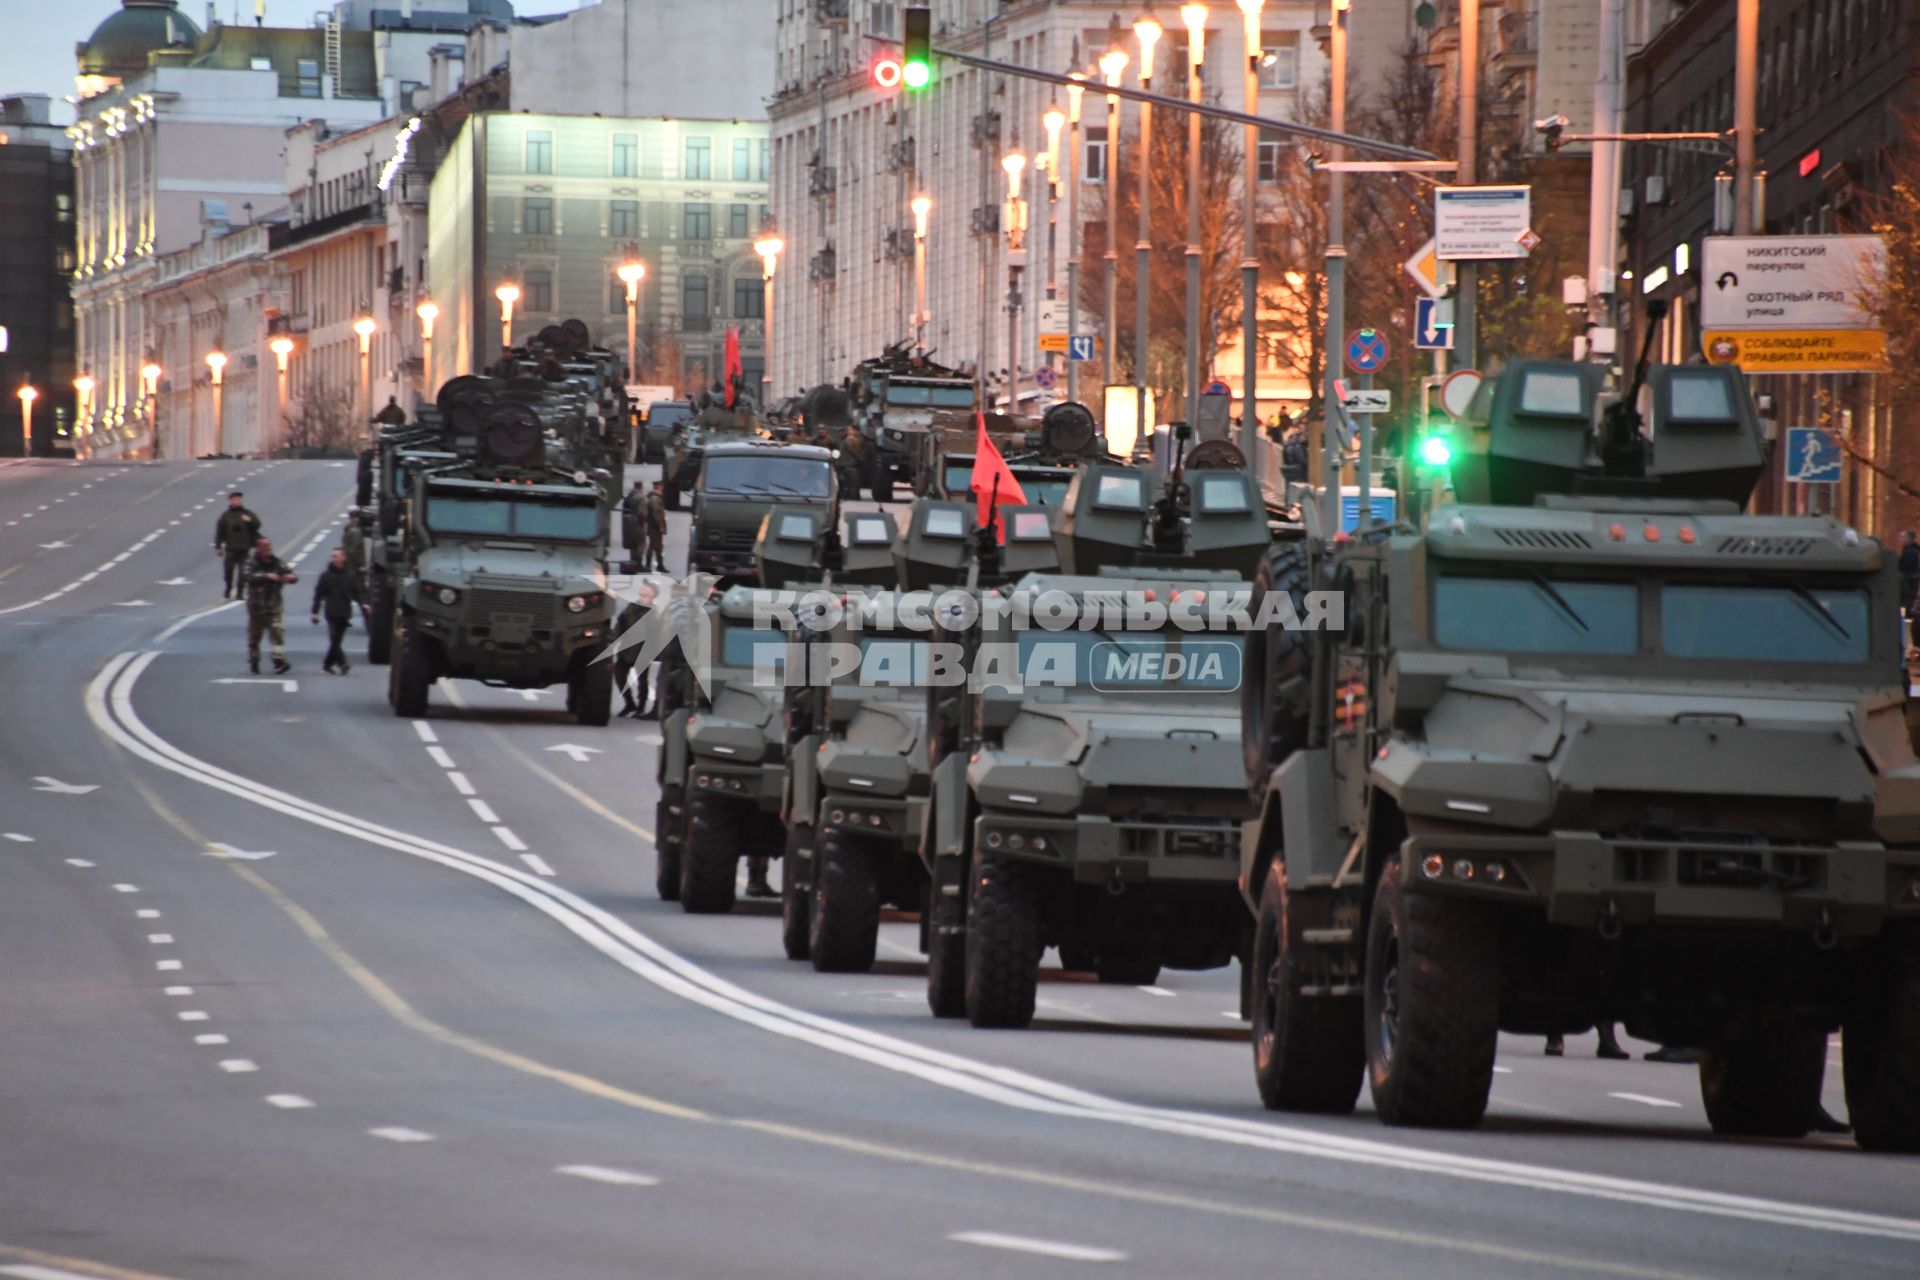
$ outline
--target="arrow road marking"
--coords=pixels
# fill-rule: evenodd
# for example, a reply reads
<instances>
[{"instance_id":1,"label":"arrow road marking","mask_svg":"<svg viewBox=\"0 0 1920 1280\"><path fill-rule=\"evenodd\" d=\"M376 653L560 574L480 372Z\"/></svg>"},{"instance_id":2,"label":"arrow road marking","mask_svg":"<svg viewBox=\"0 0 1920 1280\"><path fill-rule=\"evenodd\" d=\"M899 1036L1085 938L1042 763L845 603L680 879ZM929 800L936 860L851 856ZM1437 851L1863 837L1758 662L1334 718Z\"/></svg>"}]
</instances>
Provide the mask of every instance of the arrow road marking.
<instances>
[{"instance_id":1,"label":"arrow road marking","mask_svg":"<svg viewBox=\"0 0 1920 1280\"><path fill-rule=\"evenodd\" d=\"M257 861L276 856L276 851L244 851L223 843L211 843L206 851L207 856L225 859L248 861Z\"/></svg>"},{"instance_id":2,"label":"arrow road marking","mask_svg":"<svg viewBox=\"0 0 1920 1280\"><path fill-rule=\"evenodd\" d=\"M36 776L33 781L37 784L33 790L50 793L72 795L84 795L98 789L98 784L68 784L47 776Z\"/></svg>"},{"instance_id":3,"label":"arrow road marking","mask_svg":"<svg viewBox=\"0 0 1920 1280\"><path fill-rule=\"evenodd\" d=\"M600 753L600 748L567 743L547 747L546 751L566 754L576 763L588 763L591 756Z\"/></svg>"},{"instance_id":4,"label":"arrow road marking","mask_svg":"<svg viewBox=\"0 0 1920 1280\"><path fill-rule=\"evenodd\" d=\"M297 679L262 678L237 678L230 677L214 679L209 682L221 685L278 685L287 693L298 693L299 683Z\"/></svg>"},{"instance_id":5,"label":"arrow road marking","mask_svg":"<svg viewBox=\"0 0 1920 1280\"><path fill-rule=\"evenodd\" d=\"M68 548L71 544L63 539L44 544L38 544L41 549L46 550L61 549Z\"/></svg>"}]
</instances>

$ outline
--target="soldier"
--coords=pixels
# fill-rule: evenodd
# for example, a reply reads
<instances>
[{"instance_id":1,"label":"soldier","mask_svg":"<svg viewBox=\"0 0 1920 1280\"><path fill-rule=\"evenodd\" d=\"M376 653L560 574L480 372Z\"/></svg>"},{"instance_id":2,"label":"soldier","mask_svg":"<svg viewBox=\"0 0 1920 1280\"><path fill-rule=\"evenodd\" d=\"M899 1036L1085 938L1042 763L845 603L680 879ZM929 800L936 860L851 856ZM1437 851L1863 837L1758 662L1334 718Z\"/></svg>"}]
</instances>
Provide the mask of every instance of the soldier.
<instances>
[{"instance_id":1,"label":"soldier","mask_svg":"<svg viewBox=\"0 0 1920 1280\"><path fill-rule=\"evenodd\" d=\"M285 631L282 593L285 585L295 582L298 578L283 561L273 554L271 541L263 537L257 540L252 555L246 559L243 580L247 611L247 635L249 666L252 673L259 674L260 643L263 633L271 633L273 668L275 674L284 674L291 669L285 654Z\"/></svg>"},{"instance_id":2,"label":"soldier","mask_svg":"<svg viewBox=\"0 0 1920 1280\"><path fill-rule=\"evenodd\" d=\"M242 576L247 557L260 535L261 520L243 505L243 493L237 490L229 494L228 507L217 520L214 544L215 553L224 556L225 582L223 598L237 598L243 585Z\"/></svg>"},{"instance_id":3,"label":"soldier","mask_svg":"<svg viewBox=\"0 0 1920 1280\"><path fill-rule=\"evenodd\" d=\"M758 899L768 899L780 897L780 893L769 885L767 875L770 859L765 856L749 856L747 860L748 866L748 880L745 890L745 896Z\"/></svg>"},{"instance_id":4,"label":"soldier","mask_svg":"<svg viewBox=\"0 0 1920 1280\"><path fill-rule=\"evenodd\" d=\"M619 713L622 717L653 718L656 713L653 705L651 669L637 670L637 646L630 646L621 650L614 659L615 680L624 702L623 709ZM639 599L625 607L617 619L615 633L616 637L625 637L635 628L643 625L656 596L652 583L642 583L639 590Z\"/></svg>"},{"instance_id":5,"label":"soldier","mask_svg":"<svg viewBox=\"0 0 1920 1280\"><path fill-rule=\"evenodd\" d=\"M662 573L668 572L663 555L667 534L667 514L662 481L655 481L651 492L646 498L645 531L646 536L642 551L642 569L651 568Z\"/></svg>"},{"instance_id":6,"label":"soldier","mask_svg":"<svg viewBox=\"0 0 1920 1280\"><path fill-rule=\"evenodd\" d=\"M363 508L355 507L348 512L343 534L342 549L346 556L347 566L357 579L363 578L367 567L364 529L363 524L367 514Z\"/></svg>"},{"instance_id":7,"label":"soldier","mask_svg":"<svg viewBox=\"0 0 1920 1280\"><path fill-rule=\"evenodd\" d=\"M1281 445L1282 474L1285 479L1303 484L1308 479L1309 463L1309 450L1305 427L1297 420L1287 430Z\"/></svg>"},{"instance_id":8,"label":"soldier","mask_svg":"<svg viewBox=\"0 0 1920 1280\"><path fill-rule=\"evenodd\" d=\"M836 462L842 488L850 495L857 491L863 471L863 459L864 443L857 426L848 423L842 430L838 445L840 456Z\"/></svg>"},{"instance_id":9,"label":"soldier","mask_svg":"<svg viewBox=\"0 0 1920 1280\"><path fill-rule=\"evenodd\" d=\"M364 619L368 611L360 578L350 567L348 551L336 547L331 553L329 565L317 578L310 612L310 621L317 626L324 615L329 635L329 644L322 670L346 676L351 668L341 646L350 624L353 610L357 605Z\"/></svg>"},{"instance_id":10,"label":"soldier","mask_svg":"<svg viewBox=\"0 0 1920 1280\"><path fill-rule=\"evenodd\" d=\"M374 422L390 425L404 425L406 421L406 413L397 403L397 398L390 396L388 404L375 415Z\"/></svg>"},{"instance_id":11,"label":"soldier","mask_svg":"<svg viewBox=\"0 0 1920 1280\"><path fill-rule=\"evenodd\" d=\"M644 481L636 479L630 491L623 499L621 505L621 519L622 537L629 572L644 571L648 566L643 557L643 547L647 508L649 504Z\"/></svg>"}]
</instances>

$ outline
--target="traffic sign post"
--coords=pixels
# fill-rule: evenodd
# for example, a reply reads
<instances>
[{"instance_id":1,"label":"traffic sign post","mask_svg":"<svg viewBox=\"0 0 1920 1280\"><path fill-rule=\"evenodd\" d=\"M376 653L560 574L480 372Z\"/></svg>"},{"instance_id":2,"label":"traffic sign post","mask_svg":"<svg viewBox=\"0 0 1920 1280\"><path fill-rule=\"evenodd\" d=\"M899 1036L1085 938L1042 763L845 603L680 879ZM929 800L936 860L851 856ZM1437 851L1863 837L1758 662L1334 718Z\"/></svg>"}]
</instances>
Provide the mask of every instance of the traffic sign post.
<instances>
[{"instance_id":1,"label":"traffic sign post","mask_svg":"<svg viewBox=\"0 0 1920 1280\"><path fill-rule=\"evenodd\" d=\"M1527 257L1531 248L1526 242L1531 235L1530 186L1444 186L1435 191L1435 238L1438 258L1444 261L1517 259Z\"/></svg>"},{"instance_id":2,"label":"traffic sign post","mask_svg":"<svg viewBox=\"0 0 1920 1280\"><path fill-rule=\"evenodd\" d=\"M1070 360L1076 362L1090 362L1096 358L1096 341L1092 335L1073 335L1068 338L1066 349Z\"/></svg>"},{"instance_id":3,"label":"traffic sign post","mask_svg":"<svg viewBox=\"0 0 1920 1280\"><path fill-rule=\"evenodd\" d=\"M1363 328L1348 335L1345 350L1346 366L1355 373L1368 374L1378 372L1387 364L1389 355L1389 344L1384 334L1375 329Z\"/></svg>"},{"instance_id":4,"label":"traffic sign post","mask_svg":"<svg viewBox=\"0 0 1920 1280\"><path fill-rule=\"evenodd\" d=\"M1888 366L1886 334L1870 311L1866 296L1875 280L1885 279L1885 246L1879 236L1812 235L1808 236L1710 237L1702 242L1700 318L1702 350L1710 364L1737 364L1748 374L1884 371Z\"/></svg>"},{"instance_id":5,"label":"traffic sign post","mask_svg":"<svg viewBox=\"0 0 1920 1280\"><path fill-rule=\"evenodd\" d=\"M1476 370L1465 369L1449 374L1441 385L1440 394L1442 408L1452 418L1459 419L1463 417L1484 380L1483 375Z\"/></svg>"},{"instance_id":6,"label":"traffic sign post","mask_svg":"<svg viewBox=\"0 0 1920 1280\"><path fill-rule=\"evenodd\" d=\"M1785 455L1785 479L1790 483L1836 485L1841 481L1842 453L1837 437L1823 428L1795 427L1788 428Z\"/></svg>"},{"instance_id":7,"label":"traffic sign post","mask_svg":"<svg viewBox=\"0 0 1920 1280\"><path fill-rule=\"evenodd\" d=\"M1443 300L1429 297L1416 300L1416 310L1414 330L1414 347L1423 350L1451 350L1454 345L1454 331L1450 306Z\"/></svg>"}]
</instances>

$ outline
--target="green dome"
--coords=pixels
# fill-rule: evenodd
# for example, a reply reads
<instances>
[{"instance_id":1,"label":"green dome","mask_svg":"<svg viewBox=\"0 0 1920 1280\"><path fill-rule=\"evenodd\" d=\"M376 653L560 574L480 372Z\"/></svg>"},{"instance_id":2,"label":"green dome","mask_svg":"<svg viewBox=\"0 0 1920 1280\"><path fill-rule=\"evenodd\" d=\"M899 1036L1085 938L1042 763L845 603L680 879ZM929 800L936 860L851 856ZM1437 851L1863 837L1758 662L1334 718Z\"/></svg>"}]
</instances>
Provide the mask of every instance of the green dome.
<instances>
[{"instance_id":1,"label":"green dome","mask_svg":"<svg viewBox=\"0 0 1920 1280\"><path fill-rule=\"evenodd\" d=\"M121 12L109 16L77 50L79 74L124 78L146 70L150 52L180 44L190 44L200 36L199 28L178 12L176 0L122 0Z\"/></svg>"}]
</instances>

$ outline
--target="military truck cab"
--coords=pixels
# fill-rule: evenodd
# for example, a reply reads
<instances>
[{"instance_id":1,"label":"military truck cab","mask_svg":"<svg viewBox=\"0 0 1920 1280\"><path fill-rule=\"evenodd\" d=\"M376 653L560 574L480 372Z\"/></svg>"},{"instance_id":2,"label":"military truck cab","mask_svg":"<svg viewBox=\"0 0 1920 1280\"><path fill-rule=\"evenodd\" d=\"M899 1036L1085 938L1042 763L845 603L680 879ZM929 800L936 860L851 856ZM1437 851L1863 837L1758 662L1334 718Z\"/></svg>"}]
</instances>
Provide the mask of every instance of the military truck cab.
<instances>
[{"instance_id":1,"label":"military truck cab","mask_svg":"<svg viewBox=\"0 0 1920 1280\"><path fill-rule=\"evenodd\" d=\"M755 582L759 576L754 550L763 519L772 512L798 507L819 509L831 523L839 498L831 451L816 446L782 444L770 441L735 441L707 448L701 464L695 495L688 571L708 573L729 582Z\"/></svg>"}]
</instances>

